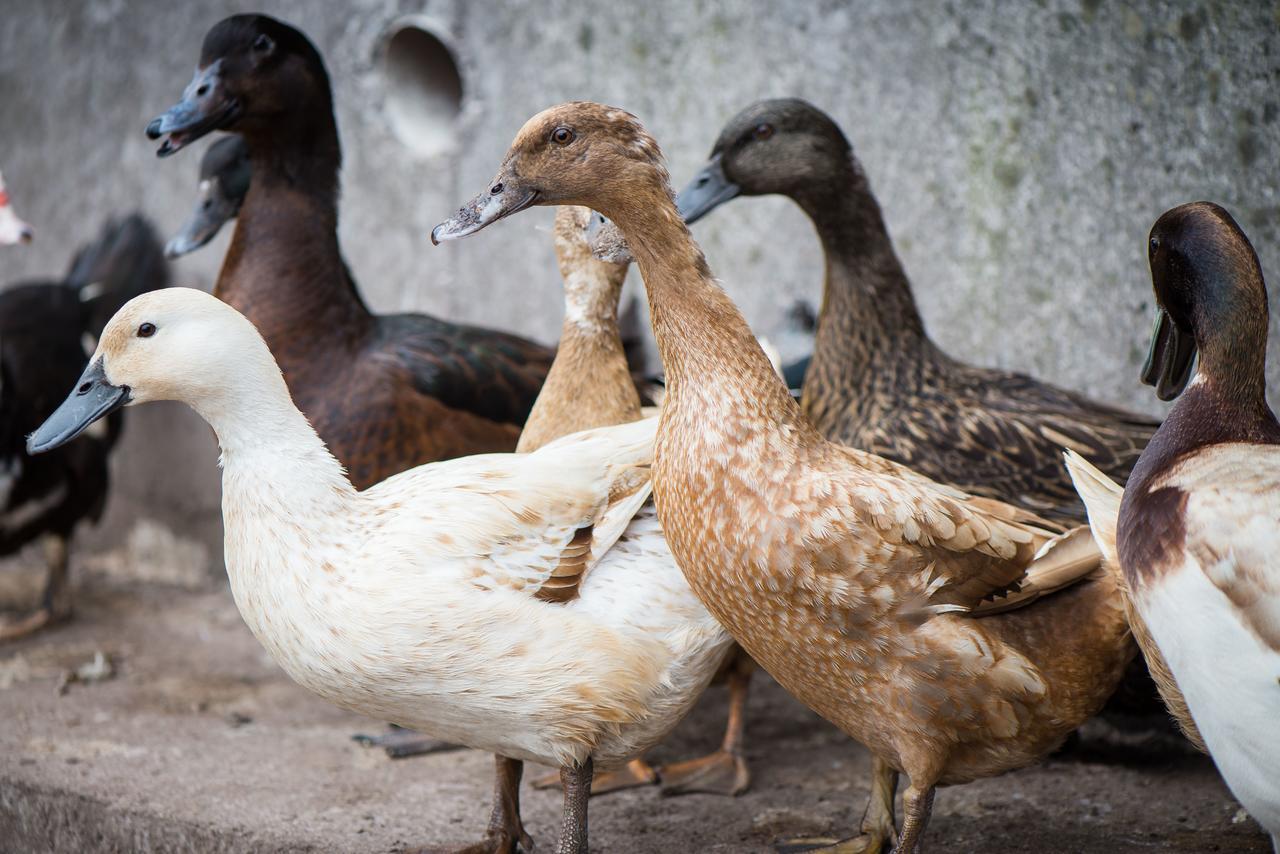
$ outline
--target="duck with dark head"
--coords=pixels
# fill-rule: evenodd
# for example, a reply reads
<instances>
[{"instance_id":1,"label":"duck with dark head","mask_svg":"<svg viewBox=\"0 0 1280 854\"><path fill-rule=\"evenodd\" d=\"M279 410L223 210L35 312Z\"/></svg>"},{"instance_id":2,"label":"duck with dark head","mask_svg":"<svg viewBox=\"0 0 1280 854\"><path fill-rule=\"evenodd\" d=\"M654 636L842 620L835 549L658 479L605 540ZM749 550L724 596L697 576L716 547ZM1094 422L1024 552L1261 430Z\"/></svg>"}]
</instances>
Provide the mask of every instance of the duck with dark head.
<instances>
[{"instance_id":1,"label":"duck with dark head","mask_svg":"<svg viewBox=\"0 0 1280 854\"><path fill-rule=\"evenodd\" d=\"M1265 362L1268 331L1268 300L1261 267L1251 244L1230 214L1217 204L1198 202L1174 208L1160 217L1149 235L1148 251L1158 316L1142 378L1161 398L1178 400L1144 451L1124 490L1076 455L1068 458L1100 545L1117 563L1129 596L1135 635L1158 677L1165 700L1185 730L1198 733L1234 795L1271 836L1274 848L1280 852L1280 745L1274 735L1280 715L1280 503L1280 424L1266 401Z\"/></svg>"},{"instance_id":2,"label":"duck with dark head","mask_svg":"<svg viewBox=\"0 0 1280 854\"><path fill-rule=\"evenodd\" d=\"M242 137L232 134L223 137L209 146L201 160L196 200L191 214L178 233L165 245L166 257L175 258L196 251L211 241L226 222L236 217L248 191L251 173L247 147Z\"/></svg>"},{"instance_id":3,"label":"duck with dark head","mask_svg":"<svg viewBox=\"0 0 1280 854\"><path fill-rule=\"evenodd\" d=\"M761 101L744 109L723 127L706 166L678 195L680 210L690 224L737 196L783 195L792 199L812 221L825 255L824 293L812 361L803 382L802 408L818 429L827 437L903 463L923 474L975 494L1008 501L1069 525L1083 520L1085 514L1058 455L1067 443L1115 477L1125 477L1159 422L1097 402L1022 374L972 366L949 357L930 339L864 169L838 125L826 113L798 98Z\"/></svg>"},{"instance_id":4,"label":"duck with dark head","mask_svg":"<svg viewBox=\"0 0 1280 854\"><path fill-rule=\"evenodd\" d=\"M239 134L247 148L252 177L214 293L251 318L279 361L293 397L360 489L421 463L470 454L511 450L551 362L553 351L513 335L450 323L419 314L375 315L365 305L343 259L337 237L340 147L328 74L318 51L299 30L265 15L234 15L213 26L203 42L196 72L181 100L147 127L149 137L163 140L158 155L168 157L209 133L220 130Z\"/></svg>"},{"instance_id":5,"label":"duck with dark head","mask_svg":"<svg viewBox=\"0 0 1280 854\"><path fill-rule=\"evenodd\" d=\"M618 108L580 102L549 108L524 124L488 189L431 232L433 241L464 237L534 204L589 205L618 224L642 273L667 382L653 465L654 496L668 544L698 598L754 659L796 697L870 749L874 758L872 798L859 836L833 843L833 851L881 851L896 838L901 854L915 852L931 811L935 787L999 774L1040 760L1105 702L1135 651L1116 587L1084 527L1055 538L1047 521L1003 502L967 495L880 457L828 441L806 420L733 303L719 286L677 210L659 149L634 116ZM1023 607L979 617L990 598L1053 578L1056 584ZM893 798L900 772L909 776L902 833L896 834Z\"/></svg>"}]
</instances>

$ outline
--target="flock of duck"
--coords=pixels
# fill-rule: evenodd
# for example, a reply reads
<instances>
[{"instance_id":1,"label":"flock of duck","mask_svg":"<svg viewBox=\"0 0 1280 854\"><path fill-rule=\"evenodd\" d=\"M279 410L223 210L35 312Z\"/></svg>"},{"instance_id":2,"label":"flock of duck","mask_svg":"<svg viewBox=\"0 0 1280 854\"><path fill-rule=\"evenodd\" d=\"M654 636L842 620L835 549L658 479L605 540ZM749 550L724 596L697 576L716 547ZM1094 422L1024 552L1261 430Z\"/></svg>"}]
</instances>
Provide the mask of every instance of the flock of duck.
<instances>
[{"instance_id":1,"label":"flock of duck","mask_svg":"<svg viewBox=\"0 0 1280 854\"><path fill-rule=\"evenodd\" d=\"M587 101L557 105L524 123L489 186L431 233L432 243L462 239L534 205L558 205L554 237L565 290L565 321L558 349L417 314L374 315L363 302L336 240L339 143L328 76L318 51L300 31L263 15L236 15L212 27L182 100L146 128L164 157L217 130L232 133L207 151L196 210L167 253L194 251L232 217L236 226L213 296L156 280L88 331L97 342L79 380L43 380L71 395L27 424L25 467L118 435L121 407L158 400L184 401L214 427L222 454L226 566L235 603L254 635L295 681L334 704L496 755L495 803L484 839L462 851L532 850L519 811L523 762L557 766L565 804L557 852L586 852L589 794L659 781L671 791L742 792L751 781L743 750L745 698L755 666L872 753L871 795L861 825L845 839L790 839L782 851L918 851L936 790L1036 763L1109 701L1140 648L1162 698L1189 736L1209 751L1236 798L1280 844L1280 427L1265 400L1267 293L1249 240L1223 207L1198 201L1160 215L1147 246L1159 316L1142 380L1175 405L1162 424L1018 374L964 365L929 339L864 171L836 123L812 105L793 99L757 102L732 119L715 142L708 165L676 197L657 143L628 111ZM713 273L686 225L738 196L786 194L812 219L826 257L825 291L812 355L797 402ZM659 769L643 761L717 676L730 682L732 704L721 750ZM665 376L662 394L643 400L619 334L618 297L630 262L640 267ZM60 577L35 626L66 615L64 522ZM12 400L9 350L4 350L4 402ZM0 234L22 232L0 205ZM75 520L100 508L103 484ZM901 823L894 799L905 774Z\"/></svg>"}]
</instances>

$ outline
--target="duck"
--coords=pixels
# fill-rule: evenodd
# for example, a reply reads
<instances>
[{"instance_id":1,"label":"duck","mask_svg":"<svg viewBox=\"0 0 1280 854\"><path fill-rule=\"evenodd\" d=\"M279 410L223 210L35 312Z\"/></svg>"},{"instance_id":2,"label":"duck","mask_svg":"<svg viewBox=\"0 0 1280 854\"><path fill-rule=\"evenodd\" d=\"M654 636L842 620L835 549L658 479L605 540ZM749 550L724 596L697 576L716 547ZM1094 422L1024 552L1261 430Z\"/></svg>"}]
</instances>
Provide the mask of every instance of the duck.
<instances>
[{"instance_id":1,"label":"duck","mask_svg":"<svg viewBox=\"0 0 1280 854\"><path fill-rule=\"evenodd\" d=\"M251 168L247 146L243 138L235 134L227 134L208 147L200 162L197 195L194 207L185 224L165 245L165 255L171 259L183 256L203 247L215 237L226 222L236 217L247 193L251 177Z\"/></svg>"},{"instance_id":2,"label":"duck","mask_svg":"<svg viewBox=\"0 0 1280 854\"><path fill-rule=\"evenodd\" d=\"M31 242L34 236L34 231L31 226L19 218L12 206L2 173L0 173L0 246Z\"/></svg>"},{"instance_id":3,"label":"duck","mask_svg":"<svg viewBox=\"0 0 1280 854\"><path fill-rule=\"evenodd\" d=\"M678 206L690 225L735 197L780 194L792 199L812 221L826 259L823 298L812 355L803 379L802 409L825 437L897 461L928 477L979 495L1018 505L1068 526L1083 522L1086 513L1061 462L1061 447L1071 447L1116 479L1125 479L1159 421L1104 404L1020 373L974 366L948 356L929 336L864 169L837 123L816 106L797 98L762 100L741 110L721 129L708 162L678 194Z\"/></svg>"},{"instance_id":4,"label":"duck","mask_svg":"<svg viewBox=\"0 0 1280 854\"><path fill-rule=\"evenodd\" d=\"M558 438L590 428L627 423L641 418L645 408L636 386L619 315L621 292L631 262L609 242L609 232L600 230L600 218L588 208L579 206L557 207L553 233L558 265L564 285L565 314L556 359L530 415L516 450L529 453ZM708 755L655 768L640 757L615 772L595 775L592 795L659 783L665 795L696 793L739 795L750 786L750 774L742 746L748 681L754 665L736 644L713 681L727 683L730 696L728 720L721 748ZM534 779L535 789L558 786L558 774Z\"/></svg>"},{"instance_id":5,"label":"duck","mask_svg":"<svg viewBox=\"0 0 1280 854\"><path fill-rule=\"evenodd\" d=\"M476 850L507 852L533 848L518 816L519 762L532 761L560 767L565 794L560 854L587 851L587 799L595 766L605 769L638 756L679 722L719 667L732 641L697 599L668 553L656 518L646 512L656 424L654 418L572 434L530 453L482 454L417 466L362 491L355 488L295 403L265 340L248 319L225 302L196 289L174 288L135 297L112 318L79 381L56 412L27 439L31 454L54 450L121 406L172 399L189 405L211 425L221 448L225 561L233 598L247 626L279 666L297 683L333 704L498 755L499 781L489 833Z\"/></svg>"},{"instance_id":6,"label":"duck","mask_svg":"<svg viewBox=\"0 0 1280 854\"><path fill-rule=\"evenodd\" d=\"M73 383L81 371L88 352L114 310L136 294L168 286L169 274L154 227L139 213L107 220L94 241L76 252L67 273L60 279L17 282L0 292L0 556L10 556L32 543L43 541L45 569L39 604L32 610L0 625L0 641L15 641L65 621L72 615L73 598L69 575L70 547L78 527L100 521L110 490L109 459L123 432L123 413L115 413L95 430L50 455L31 459L24 451L24 438L57 408L59 390Z\"/></svg>"},{"instance_id":7,"label":"duck","mask_svg":"<svg viewBox=\"0 0 1280 854\"><path fill-rule=\"evenodd\" d=\"M830 441L806 418L713 273L677 209L661 149L635 116L620 108L586 101L551 107L528 120L518 132L490 185L432 232L433 242L465 238L533 205L585 205L619 226L644 279L653 328L667 380L653 460L653 494L667 542L695 593L746 652L795 697L864 746L873 754L873 794L858 837L799 844L792 850L869 851L894 843L903 854L918 850L937 787L996 775L1037 762L1103 705L1136 652L1117 591L1086 526L1060 534L1026 509L960 491L882 457ZM1032 581L1042 590L1012 610L982 615L983 603ZM907 776L901 832L897 833L893 799L901 773Z\"/></svg>"},{"instance_id":8,"label":"duck","mask_svg":"<svg viewBox=\"0 0 1280 854\"><path fill-rule=\"evenodd\" d=\"M1208 201L1173 207L1158 218L1147 245L1158 315L1142 377L1162 400L1177 400L1139 459L1124 489L1077 454L1067 458L1103 549L1117 560L1133 613L1135 632L1169 707L1185 730L1198 736L1236 798L1262 826L1280 852L1280 748L1274 736L1280 707L1280 424L1266 401L1265 361L1268 332L1268 297L1261 266L1248 238L1227 209Z\"/></svg>"},{"instance_id":9,"label":"duck","mask_svg":"<svg viewBox=\"0 0 1280 854\"><path fill-rule=\"evenodd\" d=\"M464 455L512 450L554 355L551 349L511 334L453 323L421 314L374 315L365 303L343 258L337 235L337 194L342 156L329 77L320 53L301 31L269 16L233 15L214 25L204 38L196 73L181 101L147 126L148 136L162 141L157 153L166 158L218 129L239 135L247 151L252 177L213 293L248 316L263 335L280 364L295 400L358 487L368 487L415 465Z\"/></svg>"}]
</instances>

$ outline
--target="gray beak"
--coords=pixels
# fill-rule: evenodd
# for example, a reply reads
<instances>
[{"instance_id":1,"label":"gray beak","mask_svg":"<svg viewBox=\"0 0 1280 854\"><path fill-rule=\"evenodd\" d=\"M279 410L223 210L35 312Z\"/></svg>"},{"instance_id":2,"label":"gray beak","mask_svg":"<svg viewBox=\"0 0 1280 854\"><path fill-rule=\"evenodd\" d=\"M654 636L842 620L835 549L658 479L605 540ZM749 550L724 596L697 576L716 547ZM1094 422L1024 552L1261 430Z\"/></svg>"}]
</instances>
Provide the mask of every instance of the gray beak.
<instances>
[{"instance_id":1,"label":"gray beak","mask_svg":"<svg viewBox=\"0 0 1280 854\"><path fill-rule=\"evenodd\" d=\"M716 207L739 195L740 187L728 180L723 170L721 154L717 153L710 159L708 163L684 188L677 196L677 205L679 212L688 224L692 224Z\"/></svg>"},{"instance_id":2,"label":"gray beak","mask_svg":"<svg viewBox=\"0 0 1280 854\"><path fill-rule=\"evenodd\" d=\"M211 178L201 184L194 209L182 229L169 240L165 247L165 255L169 258L176 258L201 248L214 238L225 223L237 214L237 206L225 197L220 182L217 178Z\"/></svg>"},{"instance_id":3,"label":"gray beak","mask_svg":"<svg viewBox=\"0 0 1280 854\"><path fill-rule=\"evenodd\" d=\"M130 389L126 386L114 386L107 381L101 358L88 365L81 377L76 388L45 422L27 438L27 452L33 455L50 451L74 439L94 422L127 404L130 400Z\"/></svg>"},{"instance_id":4,"label":"gray beak","mask_svg":"<svg viewBox=\"0 0 1280 854\"><path fill-rule=\"evenodd\" d=\"M433 246L445 241L459 239L475 233L497 221L534 205L539 197L537 190L523 187L518 178L496 181L487 192L478 195L460 209L454 217L439 224L432 230L431 237Z\"/></svg>"},{"instance_id":5,"label":"gray beak","mask_svg":"<svg viewBox=\"0 0 1280 854\"><path fill-rule=\"evenodd\" d=\"M1183 331L1163 308L1158 308L1156 321L1147 357L1141 375L1141 382L1155 387L1157 396L1165 402L1176 398L1185 388L1191 378L1196 347L1193 336Z\"/></svg>"},{"instance_id":6,"label":"gray beak","mask_svg":"<svg viewBox=\"0 0 1280 854\"><path fill-rule=\"evenodd\" d=\"M152 140L164 138L157 152L158 157L168 157L211 132L228 126L238 118L240 113L240 103L227 95L222 84L221 71L222 60L217 60L204 69L198 69L189 85L185 88L182 100L147 125L146 134Z\"/></svg>"}]
</instances>

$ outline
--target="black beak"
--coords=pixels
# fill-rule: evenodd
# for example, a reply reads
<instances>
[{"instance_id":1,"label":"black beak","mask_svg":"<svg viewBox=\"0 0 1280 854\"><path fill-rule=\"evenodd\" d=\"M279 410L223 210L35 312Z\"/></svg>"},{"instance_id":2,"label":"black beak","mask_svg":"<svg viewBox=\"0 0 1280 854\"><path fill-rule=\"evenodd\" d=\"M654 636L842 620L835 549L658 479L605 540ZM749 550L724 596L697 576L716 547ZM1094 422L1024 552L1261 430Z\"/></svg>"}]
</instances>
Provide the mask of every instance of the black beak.
<instances>
[{"instance_id":1,"label":"black beak","mask_svg":"<svg viewBox=\"0 0 1280 854\"><path fill-rule=\"evenodd\" d=\"M1193 336L1180 329L1164 308L1158 308L1156 321L1146 361L1141 374L1141 382L1155 387L1157 396L1164 401L1172 400L1182 392L1191 378L1196 347Z\"/></svg>"},{"instance_id":2,"label":"black beak","mask_svg":"<svg viewBox=\"0 0 1280 854\"><path fill-rule=\"evenodd\" d=\"M94 422L127 404L130 400L130 389L126 386L113 386L106 378L101 359L90 363L82 375L76 388L45 422L27 438L27 452L33 455L50 451L74 439Z\"/></svg>"},{"instance_id":3,"label":"black beak","mask_svg":"<svg viewBox=\"0 0 1280 854\"><path fill-rule=\"evenodd\" d=\"M460 209L454 217L439 224L431 231L431 239L434 246L445 241L459 239L473 234L502 219L534 205L538 200L538 191L523 186L517 178L497 180L487 192L478 195Z\"/></svg>"},{"instance_id":4,"label":"black beak","mask_svg":"<svg viewBox=\"0 0 1280 854\"><path fill-rule=\"evenodd\" d=\"M194 209L182 229L169 240L165 247L165 255L169 258L176 258L199 249L213 239L225 223L238 213L237 205L227 198L222 189L221 182L216 178L211 178L201 183Z\"/></svg>"},{"instance_id":5,"label":"black beak","mask_svg":"<svg viewBox=\"0 0 1280 854\"><path fill-rule=\"evenodd\" d=\"M237 100L228 96L224 89L221 74L222 60L217 60L205 68L197 70L193 79L184 92L182 100L150 123L146 129L147 137L154 140L167 135L157 152L158 157L167 157L213 131L226 128L239 117L240 106Z\"/></svg>"},{"instance_id":6,"label":"black beak","mask_svg":"<svg viewBox=\"0 0 1280 854\"><path fill-rule=\"evenodd\" d=\"M688 224L692 224L719 205L736 197L741 191L740 187L727 179L722 167L722 155L718 153L711 158L706 167L695 176L677 196L677 205L679 212Z\"/></svg>"}]
</instances>

